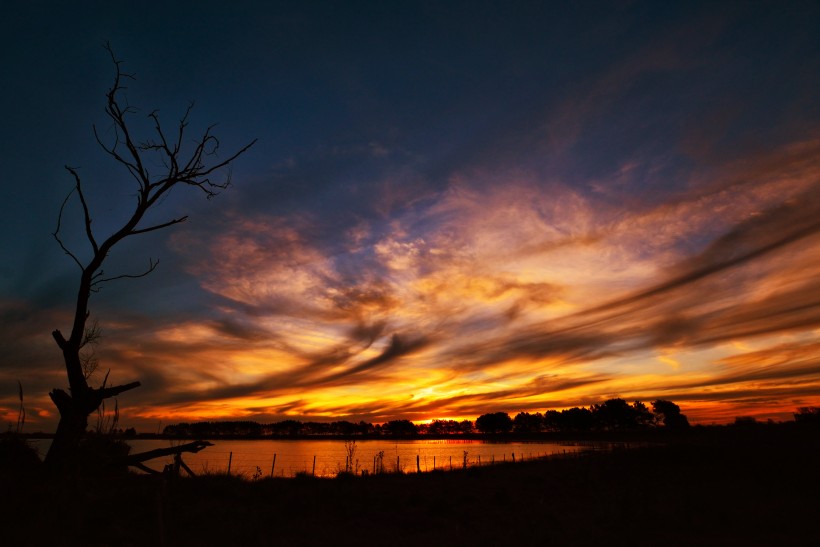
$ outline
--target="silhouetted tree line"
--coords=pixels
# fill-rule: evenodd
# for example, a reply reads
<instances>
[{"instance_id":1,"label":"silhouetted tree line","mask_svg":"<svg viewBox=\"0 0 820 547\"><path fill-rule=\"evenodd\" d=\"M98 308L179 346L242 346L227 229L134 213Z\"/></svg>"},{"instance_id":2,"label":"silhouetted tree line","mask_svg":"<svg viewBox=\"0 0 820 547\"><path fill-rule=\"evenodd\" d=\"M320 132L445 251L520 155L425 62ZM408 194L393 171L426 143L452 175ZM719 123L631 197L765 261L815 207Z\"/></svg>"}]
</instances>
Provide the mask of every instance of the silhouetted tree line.
<instances>
[{"instance_id":1,"label":"silhouetted tree line","mask_svg":"<svg viewBox=\"0 0 820 547\"><path fill-rule=\"evenodd\" d=\"M657 400L651 403L652 410L639 400L631 404L620 398L614 398L587 408L577 407L561 410L549 410L543 414L522 412L511 418L504 412L481 415L476 421L476 429L484 434L517 433L562 432L618 431L633 431L661 427L668 429L683 429L689 426L688 418L682 414L678 405L668 400Z\"/></svg>"},{"instance_id":2,"label":"silhouetted tree line","mask_svg":"<svg viewBox=\"0 0 820 547\"><path fill-rule=\"evenodd\" d=\"M265 424L249 421L235 421L183 423L166 426L163 431L165 436L200 438L229 437L269 437L340 436L411 437L419 435L453 436L477 433L495 435L513 433L527 434L549 432L631 431L662 427L668 429L682 429L689 426L688 420L678 405L670 401L658 400L651 403L651 410L639 400L631 404L622 399L616 398L586 408L576 407L560 411L550 410L543 413L520 412L512 419L507 412L490 413L479 416L476 421L436 420L426 424L417 424L405 419L389 421L383 424L373 424L362 421L355 423L348 421L320 422L302 422L294 419Z\"/></svg>"},{"instance_id":3,"label":"silhouetted tree line","mask_svg":"<svg viewBox=\"0 0 820 547\"><path fill-rule=\"evenodd\" d=\"M428 424L422 424L419 426L420 432L432 435L451 435L468 434L474 432L474 425L472 421L468 420L459 421L453 420L434 420Z\"/></svg>"}]
</instances>

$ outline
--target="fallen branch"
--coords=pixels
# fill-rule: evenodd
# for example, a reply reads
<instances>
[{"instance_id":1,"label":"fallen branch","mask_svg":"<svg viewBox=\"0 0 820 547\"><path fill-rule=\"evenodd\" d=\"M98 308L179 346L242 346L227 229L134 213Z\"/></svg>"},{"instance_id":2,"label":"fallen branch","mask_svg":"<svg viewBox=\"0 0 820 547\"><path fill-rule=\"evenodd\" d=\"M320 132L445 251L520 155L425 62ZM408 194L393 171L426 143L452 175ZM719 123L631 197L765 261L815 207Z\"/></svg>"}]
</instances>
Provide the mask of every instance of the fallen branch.
<instances>
[{"instance_id":1,"label":"fallen branch","mask_svg":"<svg viewBox=\"0 0 820 547\"><path fill-rule=\"evenodd\" d=\"M142 465L142 462L153 459L168 456L178 456L184 452L196 453L210 446L213 446L213 443L206 441L200 440L174 447L157 449L126 456L122 460L126 465L136 467L145 471L154 471Z\"/></svg>"},{"instance_id":2,"label":"fallen branch","mask_svg":"<svg viewBox=\"0 0 820 547\"><path fill-rule=\"evenodd\" d=\"M193 477L196 476L195 474L186 463L182 460L181 455L177 455L175 458L175 467L180 466L187 472L189 476ZM179 473L178 469L176 469L176 473Z\"/></svg>"}]
</instances>

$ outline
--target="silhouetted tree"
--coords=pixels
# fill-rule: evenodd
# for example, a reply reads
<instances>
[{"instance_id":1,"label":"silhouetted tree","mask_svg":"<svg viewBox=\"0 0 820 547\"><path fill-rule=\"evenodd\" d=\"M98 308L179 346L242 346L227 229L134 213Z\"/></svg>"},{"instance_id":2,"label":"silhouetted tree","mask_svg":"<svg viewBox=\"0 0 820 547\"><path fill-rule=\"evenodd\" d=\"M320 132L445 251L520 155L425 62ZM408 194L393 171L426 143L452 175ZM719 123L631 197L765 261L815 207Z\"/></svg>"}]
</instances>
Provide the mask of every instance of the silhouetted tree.
<instances>
[{"instance_id":1,"label":"silhouetted tree","mask_svg":"<svg viewBox=\"0 0 820 547\"><path fill-rule=\"evenodd\" d=\"M256 437L262 435L262 428L259 423L251 421L234 421L228 423L226 430L227 434L234 436L241 436Z\"/></svg>"},{"instance_id":2,"label":"silhouetted tree","mask_svg":"<svg viewBox=\"0 0 820 547\"><path fill-rule=\"evenodd\" d=\"M310 421L302 423L300 434L305 435L328 435L334 433L335 431L332 423Z\"/></svg>"},{"instance_id":3,"label":"silhouetted tree","mask_svg":"<svg viewBox=\"0 0 820 547\"><path fill-rule=\"evenodd\" d=\"M635 425L640 428L644 428L652 426L655 421L655 416L642 401L635 401L632 405L634 416Z\"/></svg>"},{"instance_id":4,"label":"silhouetted tree","mask_svg":"<svg viewBox=\"0 0 820 547\"><path fill-rule=\"evenodd\" d=\"M283 421L269 424L268 428L273 435L280 435L297 436L303 431L303 423L297 420L285 420Z\"/></svg>"},{"instance_id":5,"label":"silhouetted tree","mask_svg":"<svg viewBox=\"0 0 820 547\"><path fill-rule=\"evenodd\" d=\"M543 429L544 423L543 417L540 413L532 414L525 412L519 412L513 420L513 430L517 433L534 433L539 432Z\"/></svg>"},{"instance_id":6,"label":"silhouetted tree","mask_svg":"<svg viewBox=\"0 0 820 547\"><path fill-rule=\"evenodd\" d=\"M615 398L608 400L601 404L593 405L590 409L594 417L594 420L597 426L605 430L629 430L647 426L653 422L653 416L642 402L638 401L631 405L621 398Z\"/></svg>"},{"instance_id":7,"label":"silhouetted tree","mask_svg":"<svg viewBox=\"0 0 820 547\"><path fill-rule=\"evenodd\" d=\"M676 404L667 400L657 400L652 403L653 412L667 429L684 429L690 426L687 417L681 413L680 407Z\"/></svg>"},{"instance_id":8,"label":"silhouetted tree","mask_svg":"<svg viewBox=\"0 0 820 547\"><path fill-rule=\"evenodd\" d=\"M592 411L586 408L574 407L573 408L562 410L560 414L560 429L564 431L574 431L579 432L588 431L592 429L594 422Z\"/></svg>"},{"instance_id":9,"label":"silhouetted tree","mask_svg":"<svg viewBox=\"0 0 820 547\"><path fill-rule=\"evenodd\" d=\"M93 387L89 384L89 373L96 365L83 350L97 339L99 331L93 322L89 325L89 300L92 293L98 291L105 283L118 279L142 277L152 272L159 262L149 259L147 270L134 274L109 275L102 269L106 260L117 245L129 238L167 228L185 221L187 216L157 221L153 211L174 188L189 186L201 191L208 199L229 186L230 176L220 183L211 178L219 170L228 166L251 146L252 142L223 159L216 159L220 141L212 133L213 126L207 128L192 144L188 144L187 127L192 104L171 133L163 129L157 110L146 116L153 128L154 137L138 142L130 125L137 110L128 104L124 96L124 81L134 77L122 71L121 63L106 45L115 68L114 83L108 92L105 112L113 126L113 139L107 144L94 126L94 135L101 148L122 167L134 184L136 201L130 213L122 219L111 234L103 237L93 228L93 216L77 169L65 166L74 182L59 211L54 237L62 249L78 266L80 274L73 320L68 338L59 330L53 330L52 336L62 353L70 390L56 388L49 393L61 417L45 461L52 469L64 469L72 464L88 424L88 416L99 408L103 401L139 386L137 381L121 385ZM69 248L61 234L65 206L73 196L77 199L81 208L84 236L89 249L85 254ZM159 167L161 172L148 172Z\"/></svg>"},{"instance_id":10,"label":"silhouetted tree","mask_svg":"<svg viewBox=\"0 0 820 547\"><path fill-rule=\"evenodd\" d=\"M417 429L415 424L409 420L403 419L401 420L395 420L389 421L382 425L381 428L382 433L389 436L398 437L405 437L417 435Z\"/></svg>"},{"instance_id":11,"label":"silhouetted tree","mask_svg":"<svg viewBox=\"0 0 820 547\"><path fill-rule=\"evenodd\" d=\"M548 431L561 431L563 428L563 422L562 417L560 412L556 410L549 410L544 413L543 424L544 428Z\"/></svg>"},{"instance_id":12,"label":"silhouetted tree","mask_svg":"<svg viewBox=\"0 0 820 547\"><path fill-rule=\"evenodd\" d=\"M358 425L348 421L342 421L332 422L332 426L333 430L336 434L341 435L348 436L357 434L361 431Z\"/></svg>"},{"instance_id":13,"label":"silhouetted tree","mask_svg":"<svg viewBox=\"0 0 820 547\"><path fill-rule=\"evenodd\" d=\"M490 434L494 434L509 433L513 427L513 422L508 413L504 412L483 414L476 419L475 426L481 433Z\"/></svg>"},{"instance_id":14,"label":"silhouetted tree","mask_svg":"<svg viewBox=\"0 0 820 547\"><path fill-rule=\"evenodd\" d=\"M357 432L361 435L369 435L374 433L374 428L373 424L366 422L362 420L357 425Z\"/></svg>"},{"instance_id":15,"label":"silhouetted tree","mask_svg":"<svg viewBox=\"0 0 820 547\"><path fill-rule=\"evenodd\" d=\"M625 429L633 425L631 408L625 400L618 398L610 399L602 403L592 405L590 409L594 417L594 420L597 427L604 430L614 430Z\"/></svg>"},{"instance_id":16,"label":"silhouetted tree","mask_svg":"<svg viewBox=\"0 0 820 547\"><path fill-rule=\"evenodd\" d=\"M433 435L450 435L459 433L461 429L461 425L456 420L433 420L428 426L427 433Z\"/></svg>"}]
</instances>

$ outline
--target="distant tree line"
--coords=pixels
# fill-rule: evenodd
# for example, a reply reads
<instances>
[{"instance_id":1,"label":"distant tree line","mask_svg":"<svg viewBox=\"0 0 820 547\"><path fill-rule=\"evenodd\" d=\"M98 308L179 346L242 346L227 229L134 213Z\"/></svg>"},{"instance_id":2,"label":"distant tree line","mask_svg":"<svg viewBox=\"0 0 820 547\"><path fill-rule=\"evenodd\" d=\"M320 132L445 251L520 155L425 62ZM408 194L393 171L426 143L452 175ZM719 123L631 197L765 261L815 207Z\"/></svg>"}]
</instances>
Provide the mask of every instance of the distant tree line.
<instances>
[{"instance_id":1,"label":"distant tree line","mask_svg":"<svg viewBox=\"0 0 820 547\"><path fill-rule=\"evenodd\" d=\"M249 421L230 421L183 423L165 426L163 435L173 437L211 438L218 437L285 437L330 436L405 437L421 435L440 436L455 436L479 433L486 435L548 433L572 433L598 431L633 431L654 428L683 429L689 426L688 420L677 404L666 400L657 400L651 403L651 411L644 403L637 401L631 404L618 397L586 408L576 407L559 411L551 410L541 413L520 412L513 419L506 411L480 415L474 422L469 420L434 420L430 423L416 424L407 419L389 421L383 424L343 421L323 422L287 420L265 424Z\"/></svg>"},{"instance_id":2,"label":"distant tree line","mask_svg":"<svg viewBox=\"0 0 820 547\"><path fill-rule=\"evenodd\" d=\"M677 404L666 400L657 400L651 403L652 410L639 400L631 404L620 398L614 398L587 408L575 407L561 411L553 410L535 414L520 412L513 418L503 412L484 414L476 420L476 429L480 432L486 434L556 432L623 431L631 431L661 427L668 429L683 429L689 426L688 420Z\"/></svg>"}]
</instances>

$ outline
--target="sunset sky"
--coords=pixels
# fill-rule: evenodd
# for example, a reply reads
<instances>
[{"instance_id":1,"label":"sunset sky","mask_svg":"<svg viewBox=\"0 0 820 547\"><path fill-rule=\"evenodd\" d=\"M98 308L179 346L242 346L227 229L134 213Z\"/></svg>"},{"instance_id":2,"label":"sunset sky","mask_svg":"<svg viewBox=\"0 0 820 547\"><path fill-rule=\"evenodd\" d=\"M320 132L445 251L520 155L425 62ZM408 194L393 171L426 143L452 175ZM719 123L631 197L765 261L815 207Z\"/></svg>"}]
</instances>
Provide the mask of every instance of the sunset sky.
<instances>
[{"instance_id":1,"label":"sunset sky","mask_svg":"<svg viewBox=\"0 0 820 547\"><path fill-rule=\"evenodd\" d=\"M79 271L51 237L61 203L74 183L63 165L79 168L99 235L111 233L134 204L133 180L99 150L91 126L112 136L102 108L114 71L103 45L107 40L135 78L126 91L136 134L149 135L146 115L156 108L170 131L193 99L190 139L214 122L224 156L256 138L258 143L235 163L231 188L210 201L189 188L175 192L154 213L158 222L189 213L190 221L116 247L105 273L136 273L158 258L159 268L145 279L114 281L92 296L91 317L103 330L93 384L141 381L142 387L119 396L120 424L150 431L166 423L209 419L386 421L392 419L474 418L488 411L541 411L594 404L609 398L674 400L695 423L726 422L739 415L788 420L796 408L820 403L820 3L795 2L79 2L80 8L35 1L4 3L0 26L3 185L0 280L0 417L16 423L19 379L25 392L28 431L53 429L57 415L47 391L68 385L52 329L69 330ZM80 208L72 201L63 220L67 243L85 258Z\"/></svg>"}]
</instances>

